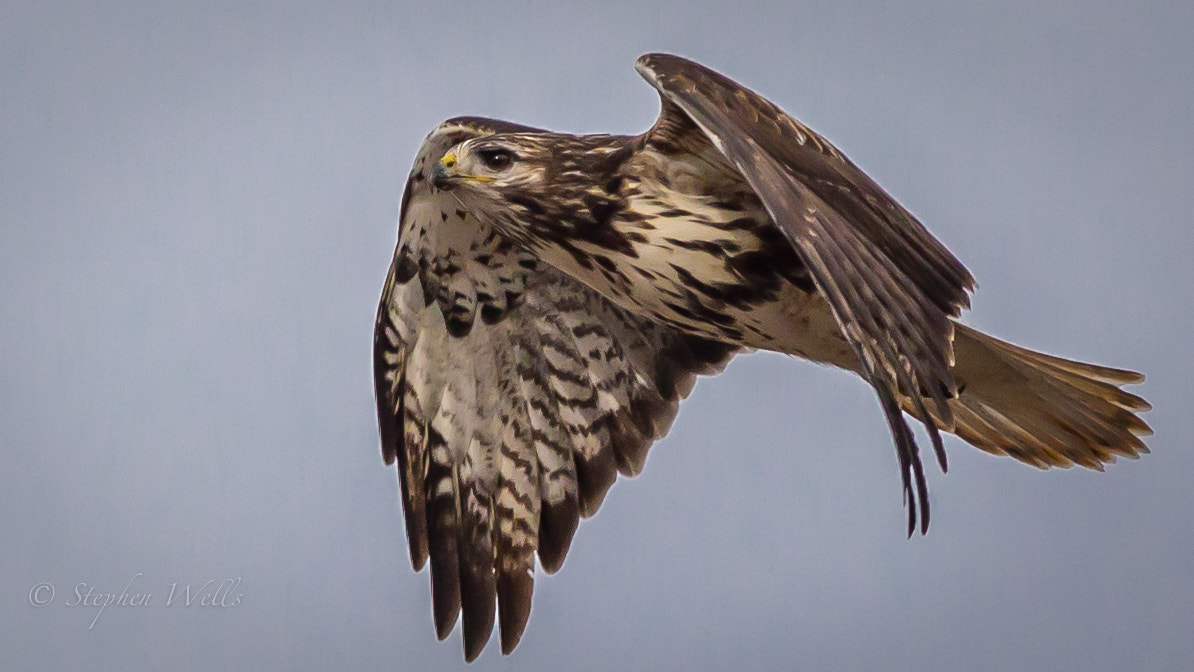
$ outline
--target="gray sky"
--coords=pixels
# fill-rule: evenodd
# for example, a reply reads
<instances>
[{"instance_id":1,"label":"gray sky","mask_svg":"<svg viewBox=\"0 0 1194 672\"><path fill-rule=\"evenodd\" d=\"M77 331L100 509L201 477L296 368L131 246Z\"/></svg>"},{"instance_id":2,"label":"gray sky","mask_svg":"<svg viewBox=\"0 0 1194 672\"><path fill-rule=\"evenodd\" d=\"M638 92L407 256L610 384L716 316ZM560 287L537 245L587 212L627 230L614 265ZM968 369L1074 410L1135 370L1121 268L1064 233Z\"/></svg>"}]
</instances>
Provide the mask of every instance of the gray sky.
<instances>
[{"instance_id":1,"label":"gray sky","mask_svg":"<svg viewBox=\"0 0 1194 672\"><path fill-rule=\"evenodd\" d=\"M463 669L459 635L435 642L427 576L409 568L395 480L378 453L370 373L372 315L393 247L400 189L421 138L444 117L473 113L574 132L638 132L654 122L658 98L631 68L638 54L662 49L692 57L760 91L835 142L928 225L980 279L970 322L1028 347L1147 372L1153 455L1097 473L1082 470L1042 472L949 440L950 474L929 468L934 522L928 538L905 540L895 451L872 392L851 376L771 354L740 358L723 376L702 381L639 478L617 484L597 517L582 524L563 571L538 581L532 618L519 650L504 658L493 642L471 670L652 669L1179 670L1194 661L1194 414L1191 410L1194 171L1194 11L1187 2L948 3L786 3L748 8L697 3L513 4L501 11L444 3L249 4L238 1L165 9L163 3L4 3L0 10L0 495L0 667L7 669ZM225 606L165 604L171 590L241 577ZM76 586L117 594L129 583L152 603L100 610L77 603ZM52 604L33 607L30 592L43 581L56 589Z\"/></svg>"}]
</instances>

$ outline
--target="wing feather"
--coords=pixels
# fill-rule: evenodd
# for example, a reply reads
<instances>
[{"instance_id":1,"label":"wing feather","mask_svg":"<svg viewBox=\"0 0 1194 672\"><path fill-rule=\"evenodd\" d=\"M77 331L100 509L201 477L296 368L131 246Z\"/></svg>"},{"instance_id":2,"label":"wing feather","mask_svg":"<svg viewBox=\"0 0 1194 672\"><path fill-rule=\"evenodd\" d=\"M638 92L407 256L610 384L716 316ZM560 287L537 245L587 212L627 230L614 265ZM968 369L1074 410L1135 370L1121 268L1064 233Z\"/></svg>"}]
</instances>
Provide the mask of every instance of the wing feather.
<instances>
[{"instance_id":1,"label":"wing feather","mask_svg":"<svg viewBox=\"0 0 1194 672\"><path fill-rule=\"evenodd\" d=\"M918 499L922 533L928 526L928 500L915 441L900 412L899 397L910 399L920 417L930 417L923 398L932 400L934 414L944 430L954 427L949 399L958 396L951 370L953 329L949 317L967 304L973 281L966 269L910 215L831 145L763 98L713 71L675 56L654 54L641 57L636 68L659 92L664 102L660 120L645 139L693 152L693 126L731 163L753 190L805 265L862 365L862 374L876 390L897 445L909 511L909 534L915 526ZM943 470L947 464L936 422L924 422Z\"/></svg>"},{"instance_id":2,"label":"wing feather","mask_svg":"<svg viewBox=\"0 0 1194 672\"><path fill-rule=\"evenodd\" d=\"M525 405L531 432L533 449L540 468L539 495L541 502L538 547L538 554L545 571L553 574L561 565L579 521L577 475L569 438L559 420L557 402L548 386L542 329L545 323L537 321L524 303L523 315L526 328L519 331L515 341L519 392L514 402Z\"/></svg>"},{"instance_id":3,"label":"wing feather","mask_svg":"<svg viewBox=\"0 0 1194 672\"><path fill-rule=\"evenodd\" d=\"M531 427L526 404L509 402L519 398L519 380L513 354L507 347L494 351L497 366L492 386L500 400L504 401L499 412L502 434L494 456L498 477L494 500L494 564L502 648L503 654L512 651L521 637L530 612L533 589L534 558L540 534L540 515L541 499L539 494L540 466L534 452Z\"/></svg>"},{"instance_id":4,"label":"wing feather","mask_svg":"<svg viewBox=\"0 0 1194 672\"><path fill-rule=\"evenodd\" d=\"M415 343L418 308L412 299L420 289L416 286L398 283L400 263L396 262L391 267L377 316L374 343L374 365L379 424L385 464L397 464L411 562L416 571L421 570L429 555L426 524L423 453L421 442L414 446L406 440L406 413L408 345ZM411 276L406 274L404 283L409 281Z\"/></svg>"},{"instance_id":5,"label":"wing feather","mask_svg":"<svg viewBox=\"0 0 1194 672\"><path fill-rule=\"evenodd\" d=\"M735 349L636 321L587 288L549 269L529 285L526 302L493 325L475 325L466 336L450 336L435 302L415 312L384 311L385 319L414 317L418 331L378 325L380 345L393 343L385 334L411 333L414 340L396 357L404 363L402 385L389 385L384 369L377 372L379 408L385 428L401 417L405 430L400 450L390 432L383 433L386 453L399 455L404 510L411 540L412 558L418 568L430 556L436 635L445 638L462 615L467 659L480 654L492 626L495 595L504 651L512 650L525 627L533 591L533 557L536 551L545 572L559 570L581 517L594 514L618 473L633 475L641 471L647 448L670 427L679 399L690 390L696 373L719 371ZM572 293L576 301L548 316L547 293ZM422 296L420 289L398 285L391 297ZM486 396L501 398L500 414L487 410ZM594 347L582 355L580 348L600 341L606 352ZM400 389L404 403L395 405L390 396ZM485 366L452 364L456 362L492 361ZM395 360L385 347L379 361Z\"/></svg>"},{"instance_id":6,"label":"wing feather","mask_svg":"<svg viewBox=\"0 0 1194 672\"><path fill-rule=\"evenodd\" d=\"M973 277L960 261L913 216L831 143L766 99L714 71L682 58L665 54L647 54L635 64L639 72L671 102L684 109L677 96L703 96L714 108L733 118L736 126L747 129L777 162L800 179L816 195L847 218L871 241L900 267L917 286L947 313L956 316L958 309L969 306L968 292L974 285Z\"/></svg>"}]
</instances>

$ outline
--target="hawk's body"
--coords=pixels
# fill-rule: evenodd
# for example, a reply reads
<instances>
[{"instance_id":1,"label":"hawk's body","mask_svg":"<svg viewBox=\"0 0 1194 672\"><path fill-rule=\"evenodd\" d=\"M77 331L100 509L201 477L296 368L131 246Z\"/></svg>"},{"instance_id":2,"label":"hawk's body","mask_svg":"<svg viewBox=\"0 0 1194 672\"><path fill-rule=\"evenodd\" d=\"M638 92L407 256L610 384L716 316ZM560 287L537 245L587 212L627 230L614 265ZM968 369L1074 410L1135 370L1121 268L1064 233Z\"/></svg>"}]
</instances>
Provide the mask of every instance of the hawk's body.
<instances>
[{"instance_id":1,"label":"hawk's body","mask_svg":"<svg viewBox=\"0 0 1194 672\"><path fill-rule=\"evenodd\" d=\"M853 370L874 386L895 438L909 510L909 530L928 523L927 491L915 443L900 409L924 421L943 467L939 427L991 452L1008 454L1036 466L1089 466L1148 451L1138 437L1149 429L1135 414L1149 406L1118 386L1142 380L1138 374L1054 358L1012 346L953 322L974 283L966 269L911 216L833 146L762 98L715 73L675 57L652 55L639 60L640 71L661 92L664 107L658 124L642 136L568 136L491 120L460 118L442 123L424 142L404 192L398 245L379 309L375 341L379 418L386 461L398 461L412 561L417 569L430 557L437 633L446 636L462 610L466 658L480 654L498 612L504 652L516 646L529 612L535 554L548 572L559 569L580 517L594 513L617 474L637 474L651 443L665 433L696 374L716 372L742 347L774 350Z\"/></svg>"}]
</instances>

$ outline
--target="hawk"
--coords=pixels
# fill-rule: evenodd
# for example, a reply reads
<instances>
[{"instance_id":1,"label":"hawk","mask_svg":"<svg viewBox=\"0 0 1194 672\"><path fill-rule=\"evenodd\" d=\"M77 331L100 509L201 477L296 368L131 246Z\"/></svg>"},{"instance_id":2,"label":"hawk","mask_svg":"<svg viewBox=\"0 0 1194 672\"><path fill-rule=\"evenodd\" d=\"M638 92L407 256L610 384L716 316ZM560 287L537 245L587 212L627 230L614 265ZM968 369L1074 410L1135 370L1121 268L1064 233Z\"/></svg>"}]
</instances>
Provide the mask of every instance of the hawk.
<instances>
[{"instance_id":1,"label":"hawk","mask_svg":"<svg viewBox=\"0 0 1194 672\"><path fill-rule=\"evenodd\" d=\"M975 284L969 271L909 213L829 142L762 97L714 71L674 55L648 54L635 67L659 94L663 105L656 125L639 136L559 134L497 120L462 117L440 123L423 142L404 188L396 249L377 312L374 343L375 386L383 457L397 468L412 566L418 571L430 560L434 623L443 640L460 616L466 660L479 656L498 621L503 654L517 646L529 616L536 559L548 574L560 568L580 519L594 514L617 476L639 474L650 445L665 434L697 375L717 373L738 352L763 348L856 372L874 388L894 439L908 516L908 535L929 526L929 503L923 467L905 413L924 424L940 467L947 468L940 432L950 432L981 449L1041 468L1100 465L1148 452L1140 437L1152 433L1138 414L1151 406L1120 387L1144 380L1139 373L1056 358L1007 343L956 322Z\"/></svg>"}]
</instances>

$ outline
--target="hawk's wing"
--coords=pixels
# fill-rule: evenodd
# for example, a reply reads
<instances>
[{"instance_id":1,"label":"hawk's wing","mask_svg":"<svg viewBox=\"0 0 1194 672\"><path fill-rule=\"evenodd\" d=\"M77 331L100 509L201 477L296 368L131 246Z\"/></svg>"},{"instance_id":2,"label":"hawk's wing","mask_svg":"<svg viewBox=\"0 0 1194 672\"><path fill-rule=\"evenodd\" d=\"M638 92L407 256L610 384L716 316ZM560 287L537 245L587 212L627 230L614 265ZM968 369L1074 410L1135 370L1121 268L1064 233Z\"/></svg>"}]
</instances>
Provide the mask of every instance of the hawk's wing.
<instances>
[{"instance_id":1,"label":"hawk's wing","mask_svg":"<svg viewBox=\"0 0 1194 672\"><path fill-rule=\"evenodd\" d=\"M934 414L945 429L954 426L947 398L957 395L950 369L953 363L951 316L967 306L973 279L963 265L912 216L828 142L760 96L717 73L679 57L652 53L639 59L636 68L659 92L664 103L660 119L644 139L661 151L702 154L711 143L746 180L806 266L861 363L861 373L875 387L898 448L909 509L909 535L916 526L916 498L921 500L923 531L928 522L926 491L914 439L901 414L898 395L909 397L921 417L929 418L922 397L932 398ZM946 461L935 423L925 422L943 469Z\"/></svg>"},{"instance_id":2,"label":"hawk's wing","mask_svg":"<svg viewBox=\"0 0 1194 672\"><path fill-rule=\"evenodd\" d=\"M555 572L563 561L579 518L594 513L619 472L630 476L641 470L648 446L668 430L680 400L690 391L696 374L720 371L734 351L731 346L685 335L631 316L583 285L519 251L453 202L451 194L431 188L426 162L469 136L521 128L489 120L463 119L446 122L425 141L404 192L398 245L380 302L374 337L375 382L383 454L387 463L397 462L412 563L417 571L430 558L435 625L440 639L447 636L461 611L466 659L478 656L492 632L496 601L504 653L516 646L529 614L536 551L546 572Z\"/></svg>"}]
</instances>

